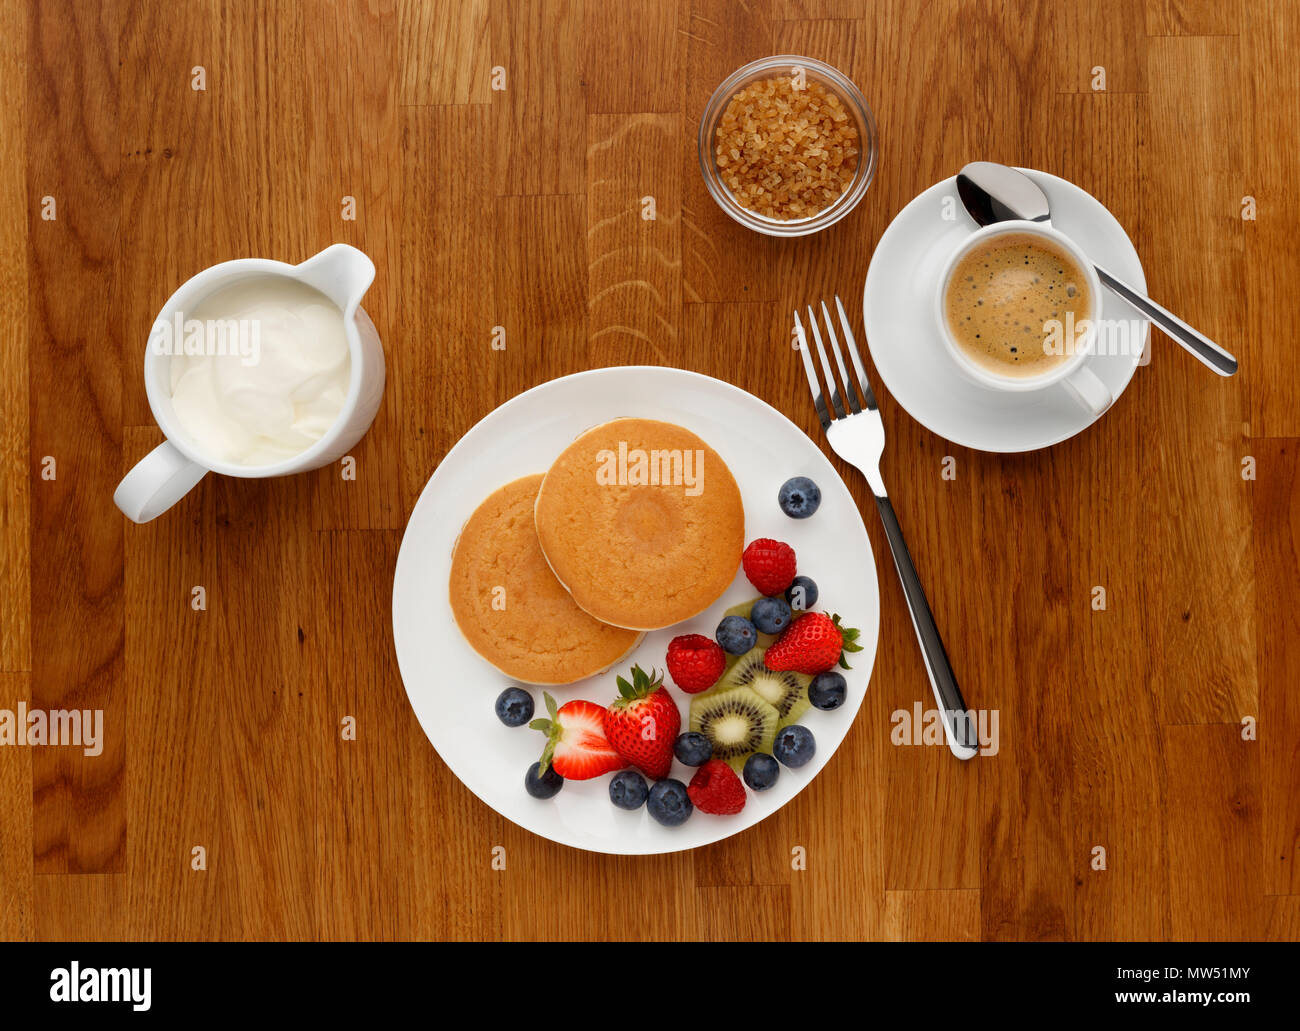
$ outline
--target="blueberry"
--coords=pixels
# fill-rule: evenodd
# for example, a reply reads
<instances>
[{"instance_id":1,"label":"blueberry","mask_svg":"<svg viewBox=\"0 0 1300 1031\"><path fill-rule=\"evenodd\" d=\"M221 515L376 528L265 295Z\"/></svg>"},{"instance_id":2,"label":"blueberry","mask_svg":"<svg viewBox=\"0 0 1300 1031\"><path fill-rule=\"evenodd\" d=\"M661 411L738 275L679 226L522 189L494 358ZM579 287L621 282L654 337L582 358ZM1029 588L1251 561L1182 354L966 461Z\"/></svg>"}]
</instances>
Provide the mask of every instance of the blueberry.
<instances>
[{"instance_id":1,"label":"blueberry","mask_svg":"<svg viewBox=\"0 0 1300 1031\"><path fill-rule=\"evenodd\" d=\"M845 678L838 672L829 671L818 674L811 682L808 693L810 703L819 710L833 710L842 705L846 697L847 686Z\"/></svg>"},{"instance_id":2,"label":"blueberry","mask_svg":"<svg viewBox=\"0 0 1300 1031\"><path fill-rule=\"evenodd\" d=\"M735 655L741 655L752 649L757 644L757 632L753 622L743 617L734 615L725 617L720 623L716 631L716 639L726 652Z\"/></svg>"},{"instance_id":3,"label":"blueberry","mask_svg":"<svg viewBox=\"0 0 1300 1031\"><path fill-rule=\"evenodd\" d=\"M756 791L766 790L775 784L779 775L779 766L776 760L772 755L757 752L750 755L745 762L742 775L745 783L752 789Z\"/></svg>"},{"instance_id":4,"label":"blueberry","mask_svg":"<svg viewBox=\"0 0 1300 1031\"><path fill-rule=\"evenodd\" d=\"M817 584L807 576L800 575L795 577L790 587L786 590L785 595L786 600L794 611L809 611L813 609L818 599L819 595Z\"/></svg>"},{"instance_id":5,"label":"blueberry","mask_svg":"<svg viewBox=\"0 0 1300 1031\"><path fill-rule=\"evenodd\" d=\"M783 598L764 597L755 602L751 611L751 620L758 631L767 634L778 634L789 626L791 619L791 608Z\"/></svg>"},{"instance_id":6,"label":"blueberry","mask_svg":"<svg viewBox=\"0 0 1300 1031\"><path fill-rule=\"evenodd\" d=\"M611 802L618 808L626 810L637 810L645 803L649 790L646 780L637 771L625 770L614 775L609 784L609 794Z\"/></svg>"},{"instance_id":7,"label":"blueberry","mask_svg":"<svg viewBox=\"0 0 1300 1031\"><path fill-rule=\"evenodd\" d=\"M656 821L665 826L677 826L685 822L690 816L694 808L684 784L676 779L665 779L657 782L650 788L647 806L649 813Z\"/></svg>"},{"instance_id":8,"label":"blueberry","mask_svg":"<svg viewBox=\"0 0 1300 1031\"><path fill-rule=\"evenodd\" d=\"M774 741L772 755L784 765L793 769L805 765L815 754L815 740L812 732L802 725L792 725L779 730Z\"/></svg>"},{"instance_id":9,"label":"blueberry","mask_svg":"<svg viewBox=\"0 0 1300 1031\"><path fill-rule=\"evenodd\" d=\"M712 757L712 743L704 734L697 732L686 732L678 736L674 745L674 752L677 759L685 765L695 767L701 766Z\"/></svg>"},{"instance_id":10,"label":"blueberry","mask_svg":"<svg viewBox=\"0 0 1300 1031\"><path fill-rule=\"evenodd\" d=\"M534 713L534 700L530 694L518 687L509 687L498 696L495 705L496 714L502 723L509 727L521 726L529 721Z\"/></svg>"},{"instance_id":11,"label":"blueberry","mask_svg":"<svg viewBox=\"0 0 1300 1031\"><path fill-rule=\"evenodd\" d=\"M821 493L817 484L807 477L799 476L787 480L779 490L778 499L782 511L788 516L795 519L806 519L816 512L821 502Z\"/></svg>"},{"instance_id":12,"label":"blueberry","mask_svg":"<svg viewBox=\"0 0 1300 1031\"><path fill-rule=\"evenodd\" d=\"M539 776L540 762L535 762L529 768L524 779L525 788L529 795L538 799L548 799L556 795L563 786L565 780L549 765L545 772Z\"/></svg>"}]
</instances>

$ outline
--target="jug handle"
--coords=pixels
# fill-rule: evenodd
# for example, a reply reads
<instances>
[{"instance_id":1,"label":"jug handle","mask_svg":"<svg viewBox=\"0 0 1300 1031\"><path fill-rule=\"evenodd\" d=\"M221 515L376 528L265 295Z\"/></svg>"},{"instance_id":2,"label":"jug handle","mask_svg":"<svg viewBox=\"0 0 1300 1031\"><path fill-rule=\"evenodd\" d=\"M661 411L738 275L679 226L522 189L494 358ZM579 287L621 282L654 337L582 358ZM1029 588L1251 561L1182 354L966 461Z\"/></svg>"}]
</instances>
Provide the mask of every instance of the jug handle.
<instances>
[{"instance_id":1,"label":"jug handle","mask_svg":"<svg viewBox=\"0 0 1300 1031\"><path fill-rule=\"evenodd\" d=\"M327 296L346 314L351 306L356 306L372 284L376 273L375 265L365 253L347 244L333 244L294 267L298 278Z\"/></svg>"},{"instance_id":2,"label":"jug handle","mask_svg":"<svg viewBox=\"0 0 1300 1031\"><path fill-rule=\"evenodd\" d=\"M189 459L166 440L136 464L121 481L115 491L113 498L116 505L128 518L137 523L149 522L174 505L198 483L209 471L206 467Z\"/></svg>"}]
</instances>

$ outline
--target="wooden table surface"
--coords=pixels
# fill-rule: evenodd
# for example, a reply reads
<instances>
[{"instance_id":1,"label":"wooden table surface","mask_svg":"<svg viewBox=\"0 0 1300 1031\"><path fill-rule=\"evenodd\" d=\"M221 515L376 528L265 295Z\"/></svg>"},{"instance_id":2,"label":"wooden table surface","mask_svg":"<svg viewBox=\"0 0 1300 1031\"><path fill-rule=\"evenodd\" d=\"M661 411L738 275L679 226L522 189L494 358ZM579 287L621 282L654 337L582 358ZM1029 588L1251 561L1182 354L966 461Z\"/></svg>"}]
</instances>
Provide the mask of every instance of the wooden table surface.
<instances>
[{"instance_id":1,"label":"wooden table surface","mask_svg":"<svg viewBox=\"0 0 1300 1031\"><path fill-rule=\"evenodd\" d=\"M0 935L6 938L741 938L1177 939L1300 938L1300 372L1295 362L1300 5L1284 0L747 0L155 3L0 2L0 456L0 707L103 709L103 755L68 747L0 747ZM1216 378L1162 336L1114 410L1085 433L1045 452L996 457L950 444L921 428L886 394L884 471L970 705L1000 713L1000 752L961 765L944 748L892 745L891 714L932 700L901 592L862 478L838 465L866 509L882 587L881 649L856 727L822 775L778 815L726 842L683 855L614 859L550 844L499 818L450 775L418 727L399 678L389 625L393 567L407 515L440 458L478 419L525 388L584 368L649 362L699 370L745 387L813 433L816 423L787 340L792 305L836 292L856 298L877 239L909 198L976 158L1026 165L1067 177L1106 203L1136 242L1152 293L1241 358L1236 379ZM379 275L365 303L383 338L390 375L378 421L354 451L355 481L335 467L276 481L209 478L172 511L145 527L127 523L110 501L120 476L162 439L145 400L140 364L152 318L175 287L208 264L246 255L298 261L339 240L371 254ZM745 61L784 51L828 60L859 82L879 121L882 155L876 180L856 212L815 238L776 242L733 225L708 197L696 164L697 117L718 81Z\"/></svg>"}]
</instances>

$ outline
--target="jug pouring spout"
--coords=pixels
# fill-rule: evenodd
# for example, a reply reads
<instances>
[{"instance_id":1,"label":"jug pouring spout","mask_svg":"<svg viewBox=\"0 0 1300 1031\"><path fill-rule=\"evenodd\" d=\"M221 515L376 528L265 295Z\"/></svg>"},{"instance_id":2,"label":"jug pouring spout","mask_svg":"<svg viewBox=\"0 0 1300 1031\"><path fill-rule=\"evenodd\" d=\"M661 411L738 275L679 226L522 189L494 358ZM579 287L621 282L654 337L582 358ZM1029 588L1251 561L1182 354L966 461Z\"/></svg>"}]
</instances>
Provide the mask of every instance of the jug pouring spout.
<instances>
[{"instance_id":1,"label":"jug pouring spout","mask_svg":"<svg viewBox=\"0 0 1300 1031\"><path fill-rule=\"evenodd\" d=\"M298 278L327 296L348 316L354 312L374 279L376 271L373 261L361 251L347 244L333 244L295 267Z\"/></svg>"}]
</instances>

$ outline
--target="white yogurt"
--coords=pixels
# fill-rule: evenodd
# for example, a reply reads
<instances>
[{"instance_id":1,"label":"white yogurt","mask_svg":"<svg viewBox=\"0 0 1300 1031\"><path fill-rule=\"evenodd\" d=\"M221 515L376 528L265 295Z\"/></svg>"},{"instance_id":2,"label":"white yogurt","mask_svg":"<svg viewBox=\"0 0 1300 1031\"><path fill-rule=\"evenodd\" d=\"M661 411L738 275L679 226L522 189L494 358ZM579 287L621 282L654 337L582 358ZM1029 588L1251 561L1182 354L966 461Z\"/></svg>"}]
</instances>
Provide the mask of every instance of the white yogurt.
<instances>
[{"instance_id":1,"label":"white yogurt","mask_svg":"<svg viewBox=\"0 0 1300 1031\"><path fill-rule=\"evenodd\" d=\"M343 409L351 376L351 359L341 311L325 294L295 280L270 274L240 281L209 294L193 311L184 313L185 342L174 350L169 371L175 417L200 453L227 463L252 466L276 463L301 453L322 437Z\"/></svg>"}]
</instances>

